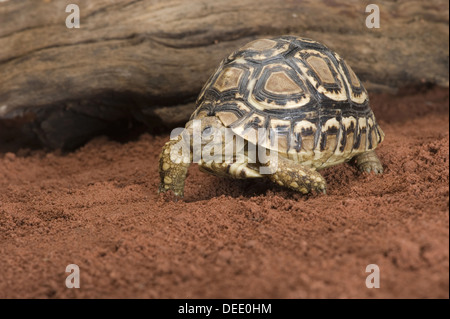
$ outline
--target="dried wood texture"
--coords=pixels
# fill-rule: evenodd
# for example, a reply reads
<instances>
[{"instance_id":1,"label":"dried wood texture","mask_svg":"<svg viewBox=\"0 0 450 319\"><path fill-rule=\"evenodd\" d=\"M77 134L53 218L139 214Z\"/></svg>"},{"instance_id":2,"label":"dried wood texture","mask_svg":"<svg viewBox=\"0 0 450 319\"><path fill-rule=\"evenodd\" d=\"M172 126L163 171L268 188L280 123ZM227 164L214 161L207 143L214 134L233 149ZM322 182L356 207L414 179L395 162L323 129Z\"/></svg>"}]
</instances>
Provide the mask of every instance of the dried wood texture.
<instances>
[{"instance_id":1,"label":"dried wood texture","mask_svg":"<svg viewBox=\"0 0 450 319\"><path fill-rule=\"evenodd\" d=\"M424 83L432 83L448 87L449 52L448 47L448 1L376 1L380 8L381 29L368 29L365 25L367 1L322 0L318 1L230 0L220 1L192 0L188 1L162 0L37 1L33 0L13 1L0 1L0 141L22 138L35 139L50 147L72 147L78 145L94 134L124 128L135 122L142 122L154 128L171 127L184 121L193 109L195 97L210 74L222 59L241 45L256 38L292 34L312 38L324 43L346 59L370 90L394 90L399 87ZM69 29L65 27L66 7L70 3L79 4L81 14L81 29Z\"/></svg>"}]
</instances>

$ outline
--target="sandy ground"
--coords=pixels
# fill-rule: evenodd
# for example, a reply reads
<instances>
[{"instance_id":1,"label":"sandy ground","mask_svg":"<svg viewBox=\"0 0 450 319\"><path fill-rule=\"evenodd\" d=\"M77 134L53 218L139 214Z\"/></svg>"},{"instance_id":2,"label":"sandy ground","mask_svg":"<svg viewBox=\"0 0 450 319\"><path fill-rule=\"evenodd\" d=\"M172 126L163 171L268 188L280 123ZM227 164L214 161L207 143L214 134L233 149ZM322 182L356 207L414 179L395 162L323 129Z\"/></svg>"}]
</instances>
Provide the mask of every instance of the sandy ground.
<instances>
[{"instance_id":1,"label":"sandy ground","mask_svg":"<svg viewBox=\"0 0 450 319\"><path fill-rule=\"evenodd\" d=\"M304 196L261 181L240 181L224 180L201 173L195 165L190 168L184 201L172 202L156 194L158 180L157 163L160 149L168 137L144 134L137 140L122 144L101 136L73 153L20 150L16 153L0 154L0 298L113 298L386 298L449 297L449 158L448 89L435 89L403 92L404 96L372 95L373 109L386 135L386 140L377 150L386 168L383 176L359 174L355 168L347 164L325 170L324 175L328 182L328 194ZM67 264L78 264L81 270L81 289L68 289L65 285ZM380 289L368 289L365 285L367 264L376 264L380 267L381 285Z\"/></svg>"}]
</instances>

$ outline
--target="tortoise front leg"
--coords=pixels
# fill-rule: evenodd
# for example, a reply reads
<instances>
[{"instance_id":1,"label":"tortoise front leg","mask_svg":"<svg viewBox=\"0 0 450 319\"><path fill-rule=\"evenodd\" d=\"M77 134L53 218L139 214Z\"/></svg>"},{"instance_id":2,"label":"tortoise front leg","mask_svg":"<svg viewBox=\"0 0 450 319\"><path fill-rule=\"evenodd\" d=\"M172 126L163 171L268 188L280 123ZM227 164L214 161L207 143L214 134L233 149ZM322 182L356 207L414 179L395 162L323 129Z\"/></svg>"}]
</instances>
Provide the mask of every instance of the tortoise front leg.
<instances>
[{"instance_id":1,"label":"tortoise front leg","mask_svg":"<svg viewBox=\"0 0 450 319\"><path fill-rule=\"evenodd\" d=\"M360 154L354 157L356 164L356 165L360 171L370 173L370 172L374 172L375 174L379 174L383 173L383 166L380 160L374 150L372 150Z\"/></svg>"},{"instance_id":2,"label":"tortoise front leg","mask_svg":"<svg viewBox=\"0 0 450 319\"><path fill-rule=\"evenodd\" d=\"M173 190L175 197L184 197L184 186L187 173L190 163L190 158L178 153L175 154L174 147L179 146L180 140L182 143L182 137L180 136L175 140L171 140L164 145L162 152L160 156L159 169L160 178L159 193L163 193L169 190ZM171 159L171 152L173 153Z\"/></svg>"},{"instance_id":3,"label":"tortoise front leg","mask_svg":"<svg viewBox=\"0 0 450 319\"><path fill-rule=\"evenodd\" d=\"M326 182L320 173L313 169L287 159L279 157L277 162L272 168L275 172L268 176L270 180L280 185L300 192L306 194L312 191L320 192L326 194Z\"/></svg>"}]
</instances>

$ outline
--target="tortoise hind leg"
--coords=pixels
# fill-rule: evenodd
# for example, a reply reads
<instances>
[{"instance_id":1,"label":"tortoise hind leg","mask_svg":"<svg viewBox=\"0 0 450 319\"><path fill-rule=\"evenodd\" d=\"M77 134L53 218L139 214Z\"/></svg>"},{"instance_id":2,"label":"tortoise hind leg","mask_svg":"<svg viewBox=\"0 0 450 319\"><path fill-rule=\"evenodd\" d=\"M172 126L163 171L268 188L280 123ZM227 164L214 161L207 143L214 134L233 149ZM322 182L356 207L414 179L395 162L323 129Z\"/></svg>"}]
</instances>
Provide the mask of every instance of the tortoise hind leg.
<instances>
[{"instance_id":1,"label":"tortoise hind leg","mask_svg":"<svg viewBox=\"0 0 450 319\"><path fill-rule=\"evenodd\" d=\"M360 154L355 156L354 158L356 165L361 172L365 172L369 173L374 172L375 174L379 174L383 173L383 166L380 160L374 150L372 150Z\"/></svg>"},{"instance_id":2,"label":"tortoise hind leg","mask_svg":"<svg viewBox=\"0 0 450 319\"><path fill-rule=\"evenodd\" d=\"M326 193L326 182L320 173L313 169L282 157L278 157L278 161L275 166L274 163L269 163L273 168L274 173L268 176L270 180L280 185L297 191L306 194L312 191Z\"/></svg>"}]
</instances>

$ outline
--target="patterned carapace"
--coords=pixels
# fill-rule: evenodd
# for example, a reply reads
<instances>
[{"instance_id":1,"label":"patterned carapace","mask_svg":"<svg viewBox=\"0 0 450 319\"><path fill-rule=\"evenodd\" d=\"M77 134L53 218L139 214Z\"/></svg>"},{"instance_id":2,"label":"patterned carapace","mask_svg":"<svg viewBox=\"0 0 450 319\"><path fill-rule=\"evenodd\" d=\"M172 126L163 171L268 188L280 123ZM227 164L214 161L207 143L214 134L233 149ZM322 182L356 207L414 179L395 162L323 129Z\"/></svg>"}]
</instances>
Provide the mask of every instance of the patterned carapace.
<instances>
[{"instance_id":1,"label":"patterned carapace","mask_svg":"<svg viewBox=\"0 0 450 319\"><path fill-rule=\"evenodd\" d=\"M200 112L205 111L210 115L215 115L238 135L245 136L249 129L265 128L270 132L277 134L279 153L293 160L321 168L337 164L359 153L374 149L383 140L384 134L378 126L369 105L368 94L356 75L340 56L322 44L309 39L288 36L271 39L262 39L251 42L233 53L221 63L202 90L197 101L198 107L190 119L195 118ZM262 145L272 150L271 133ZM256 139L249 135L251 143L258 143Z\"/></svg>"}]
</instances>

